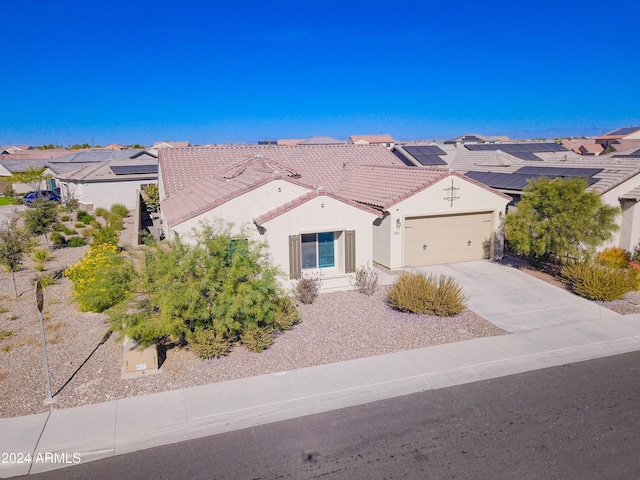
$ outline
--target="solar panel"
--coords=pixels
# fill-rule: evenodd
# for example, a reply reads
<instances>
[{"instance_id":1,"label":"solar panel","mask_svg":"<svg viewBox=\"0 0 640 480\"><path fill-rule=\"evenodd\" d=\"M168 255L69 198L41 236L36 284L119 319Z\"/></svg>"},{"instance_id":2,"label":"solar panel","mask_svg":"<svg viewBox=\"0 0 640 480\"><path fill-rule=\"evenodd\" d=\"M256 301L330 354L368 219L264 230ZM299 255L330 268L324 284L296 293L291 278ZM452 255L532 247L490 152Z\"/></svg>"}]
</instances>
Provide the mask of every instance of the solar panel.
<instances>
[{"instance_id":1,"label":"solar panel","mask_svg":"<svg viewBox=\"0 0 640 480\"><path fill-rule=\"evenodd\" d=\"M576 177L589 178L601 172L604 169L598 168L582 168L560 167L544 167L526 166L518 169L513 173L518 173L535 175L553 177L561 176L562 177Z\"/></svg>"},{"instance_id":2,"label":"solar panel","mask_svg":"<svg viewBox=\"0 0 640 480\"><path fill-rule=\"evenodd\" d=\"M415 166L412 162L405 157L400 151L394 149L393 152L400 160L403 163L408 166Z\"/></svg>"},{"instance_id":3,"label":"solar panel","mask_svg":"<svg viewBox=\"0 0 640 480\"><path fill-rule=\"evenodd\" d=\"M550 152L567 151L567 149L561 145L554 143L542 142L538 143L494 144L477 144L465 145L466 148L471 151L482 151L489 150L493 151L500 150L504 152L515 156L519 153L523 154L539 152ZM532 158L519 157L519 158L535 160L540 160L538 157Z\"/></svg>"},{"instance_id":4,"label":"solar panel","mask_svg":"<svg viewBox=\"0 0 640 480\"><path fill-rule=\"evenodd\" d=\"M626 135L634 132L639 129L640 129L640 127L625 127L616 130L606 135Z\"/></svg>"},{"instance_id":5,"label":"solar panel","mask_svg":"<svg viewBox=\"0 0 640 480\"><path fill-rule=\"evenodd\" d=\"M446 153L437 146L408 146L404 147L404 150L423 166L443 165L447 165L447 162L442 159L439 155L446 155Z\"/></svg>"},{"instance_id":6,"label":"solar panel","mask_svg":"<svg viewBox=\"0 0 640 480\"><path fill-rule=\"evenodd\" d=\"M158 173L158 164L149 164L147 165L113 165L109 167L115 175L124 175L145 174L149 174Z\"/></svg>"},{"instance_id":7,"label":"solar panel","mask_svg":"<svg viewBox=\"0 0 640 480\"><path fill-rule=\"evenodd\" d=\"M547 174L531 173L521 173L519 169L516 173L501 173L489 172L469 171L464 175L492 188L508 190L522 191L530 180L542 177L549 178L555 178L559 175L553 175L548 172ZM588 186L592 185L600 179L581 177L586 179ZM543 167L539 169L545 170Z\"/></svg>"}]
</instances>

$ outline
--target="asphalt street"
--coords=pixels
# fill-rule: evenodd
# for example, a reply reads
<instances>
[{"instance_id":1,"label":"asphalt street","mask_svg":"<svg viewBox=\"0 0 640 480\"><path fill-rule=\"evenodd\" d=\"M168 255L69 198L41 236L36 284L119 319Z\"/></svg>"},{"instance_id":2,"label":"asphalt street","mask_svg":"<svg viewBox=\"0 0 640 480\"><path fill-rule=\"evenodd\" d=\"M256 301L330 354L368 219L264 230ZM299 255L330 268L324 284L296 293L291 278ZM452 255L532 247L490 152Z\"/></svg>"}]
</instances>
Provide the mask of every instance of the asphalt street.
<instances>
[{"instance_id":1,"label":"asphalt street","mask_svg":"<svg viewBox=\"0 0 640 480\"><path fill-rule=\"evenodd\" d=\"M213 479L398 479L639 479L640 464L640 351L395 398L136 452L36 475L29 479Z\"/></svg>"}]
</instances>

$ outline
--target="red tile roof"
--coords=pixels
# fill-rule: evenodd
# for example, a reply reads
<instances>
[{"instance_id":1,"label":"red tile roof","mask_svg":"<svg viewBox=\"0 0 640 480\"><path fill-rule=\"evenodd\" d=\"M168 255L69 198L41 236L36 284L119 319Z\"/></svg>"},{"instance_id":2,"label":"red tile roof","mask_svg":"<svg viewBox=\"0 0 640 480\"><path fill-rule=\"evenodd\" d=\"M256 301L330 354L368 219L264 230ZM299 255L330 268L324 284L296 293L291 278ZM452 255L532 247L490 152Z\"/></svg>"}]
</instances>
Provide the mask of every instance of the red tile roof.
<instances>
[{"instance_id":1,"label":"red tile roof","mask_svg":"<svg viewBox=\"0 0 640 480\"><path fill-rule=\"evenodd\" d=\"M266 161L275 163L288 170L299 173L301 182L314 187L323 186L332 192L341 183L345 165L402 165L401 161L383 145L339 145L279 146L270 145L192 147L186 148L162 149L159 153L159 163L165 195L171 197L202 178L214 175L215 176L255 157L260 154Z\"/></svg>"}]
</instances>

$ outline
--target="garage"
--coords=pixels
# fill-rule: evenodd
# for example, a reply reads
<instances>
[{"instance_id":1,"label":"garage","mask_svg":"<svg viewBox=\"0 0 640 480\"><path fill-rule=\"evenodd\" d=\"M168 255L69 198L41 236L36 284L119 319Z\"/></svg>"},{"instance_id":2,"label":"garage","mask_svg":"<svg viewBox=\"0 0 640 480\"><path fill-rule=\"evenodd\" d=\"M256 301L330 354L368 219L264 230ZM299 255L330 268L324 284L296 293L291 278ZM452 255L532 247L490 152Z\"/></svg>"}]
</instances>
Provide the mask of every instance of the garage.
<instances>
[{"instance_id":1,"label":"garage","mask_svg":"<svg viewBox=\"0 0 640 480\"><path fill-rule=\"evenodd\" d=\"M488 246L492 230L492 212L483 212L479 213L450 215L411 217L406 218L404 224L404 266L408 267L479 260L488 257Z\"/></svg>"}]
</instances>

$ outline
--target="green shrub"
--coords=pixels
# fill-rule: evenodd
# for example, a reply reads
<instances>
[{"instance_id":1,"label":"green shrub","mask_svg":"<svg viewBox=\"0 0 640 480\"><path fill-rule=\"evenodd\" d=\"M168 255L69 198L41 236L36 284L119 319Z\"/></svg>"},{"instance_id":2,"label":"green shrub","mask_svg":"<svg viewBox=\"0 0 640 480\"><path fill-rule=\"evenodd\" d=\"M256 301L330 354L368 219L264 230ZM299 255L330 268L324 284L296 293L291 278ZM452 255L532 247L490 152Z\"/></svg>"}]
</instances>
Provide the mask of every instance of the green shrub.
<instances>
[{"instance_id":1,"label":"green shrub","mask_svg":"<svg viewBox=\"0 0 640 480\"><path fill-rule=\"evenodd\" d=\"M109 222L109 226L113 228L116 231L122 231L124 228L123 220L120 218L116 217L112 217L112 218Z\"/></svg>"},{"instance_id":2,"label":"green shrub","mask_svg":"<svg viewBox=\"0 0 640 480\"><path fill-rule=\"evenodd\" d=\"M41 248L36 248L31 252L31 256L33 260L39 262L44 262L42 263L49 261L53 258L53 253L48 250L49 249Z\"/></svg>"},{"instance_id":3,"label":"green shrub","mask_svg":"<svg viewBox=\"0 0 640 480\"><path fill-rule=\"evenodd\" d=\"M568 280L572 289L576 294L588 299L604 301L610 301L622 298L628 292L636 289L638 284L638 273L635 269L621 268L615 268L591 262L583 263L570 264L563 267L562 272L562 276Z\"/></svg>"},{"instance_id":4,"label":"green shrub","mask_svg":"<svg viewBox=\"0 0 640 480\"><path fill-rule=\"evenodd\" d=\"M357 268L354 277L354 288L358 293L362 293L366 295L371 296L375 293L378 287L379 276L378 271L367 264L368 265Z\"/></svg>"},{"instance_id":5,"label":"green shrub","mask_svg":"<svg viewBox=\"0 0 640 480\"><path fill-rule=\"evenodd\" d=\"M403 273L390 289L388 295L389 304L395 309L406 312L442 316L453 316L462 311L466 306L466 301L461 288L452 277L441 275L437 278L433 275L428 276L418 273Z\"/></svg>"},{"instance_id":6,"label":"green shrub","mask_svg":"<svg viewBox=\"0 0 640 480\"><path fill-rule=\"evenodd\" d=\"M84 225L88 225L95 221L95 218L84 210L78 210L76 214L76 217L78 222L82 222Z\"/></svg>"},{"instance_id":7,"label":"green shrub","mask_svg":"<svg viewBox=\"0 0 640 480\"><path fill-rule=\"evenodd\" d=\"M273 342L273 329L270 327L248 327L250 328L245 328L240 337L241 343L249 350L253 352L259 353L269 347Z\"/></svg>"},{"instance_id":8,"label":"green shrub","mask_svg":"<svg viewBox=\"0 0 640 480\"><path fill-rule=\"evenodd\" d=\"M322 277L321 273L314 273L312 274L304 274L302 278L297 281L294 288L294 298L304 304L312 304L317 297L322 283L321 278Z\"/></svg>"},{"instance_id":9,"label":"green shrub","mask_svg":"<svg viewBox=\"0 0 640 480\"><path fill-rule=\"evenodd\" d=\"M66 238L59 232L55 232L51 234L51 240L54 245L56 245L61 246L66 245Z\"/></svg>"},{"instance_id":10,"label":"green shrub","mask_svg":"<svg viewBox=\"0 0 640 480\"><path fill-rule=\"evenodd\" d=\"M85 227L86 225L83 223L79 222L74 224L74 228L76 228L76 229L80 228L80 229Z\"/></svg>"},{"instance_id":11,"label":"green shrub","mask_svg":"<svg viewBox=\"0 0 640 480\"><path fill-rule=\"evenodd\" d=\"M279 330L289 330L299 321L299 314L292 299L287 296L283 296L276 302L277 306L277 311L274 322Z\"/></svg>"},{"instance_id":12,"label":"green shrub","mask_svg":"<svg viewBox=\"0 0 640 480\"><path fill-rule=\"evenodd\" d=\"M70 216L68 215L65 215L61 216L61 221L63 222L67 222L71 220Z\"/></svg>"},{"instance_id":13,"label":"green shrub","mask_svg":"<svg viewBox=\"0 0 640 480\"><path fill-rule=\"evenodd\" d=\"M45 270L45 262L40 261L36 261L34 264L34 269L39 272L41 272Z\"/></svg>"},{"instance_id":14,"label":"green shrub","mask_svg":"<svg viewBox=\"0 0 640 480\"><path fill-rule=\"evenodd\" d=\"M106 209L102 207L96 208L95 213L95 214L97 217L101 217L106 219L109 214L109 211Z\"/></svg>"},{"instance_id":15,"label":"green shrub","mask_svg":"<svg viewBox=\"0 0 640 480\"><path fill-rule=\"evenodd\" d=\"M65 275L73 282L72 291L81 311L101 312L117 304L126 298L131 288L134 274L132 265L124 255L119 252L116 245L98 244L91 247L79 262L65 270Z\"/></svg>"},{"instance_id":16,"label":"green shrub","mask_svg":"<svg viewBox=\"0 0 640 480\"><path fill-rule=\"evenodd\" d=\"M55 232L63 232L66 227L63 224L59 223L55 223L54 225L53 223L52 230Z\"/></svg>"},{"instance_id":17,"label":"green shrub","mask_svg":"<svg viewBox=\"0 0 640 480\"><path fill-rule=\"evenodd\" d=\"M611 247L607 248L598 254L597 261L602 264L609 267L616 268L626 268L628 265L631 258L630 253L621 248L617 247Z\"/></svg>"},{"instance_id":18,"label":"green shrub","mask_svg":"<svg viewBox=\"0 0 640 480\"><path fill-rule=\"evenodd\" d=\"M129 215L129 211L127 207L123 204L115 204L111 206L110 211L116 217L121 219L126 217Z\"/></svg>"},{"instance_id":19,"label":"green shrub","mask_svg":"<svg viewBox=\"0 0 640 480\"><path fill-rule=\"evenodd\" d=\"M105 226L99 224L95 224L93 228L90 230L89 234L93 239L93 244L96 245L101 244L114 245L118 245L119 236L118 232L113 226L109 224Z\"/></svg>"},{"instance_id":20,"label":"green shrub","mask_svg":"<svg viewBox=\"0 0 640 480\"><path fill-rule=\"evenodd\" d=\"M74 237L69 238L67 242L67 247L78 247L83 246L87 244L84 238L76 236L72 236Z\"/></svg>"},{"instance_id":21,"label":"green shrub","mask_svg":"<svg viewBox=\"0 0 640 480\"><path fill-rule=\"evenodd\" d=\"M215 331L215 330L199 328L195 330L188 342L190 348L196 356L203 359L216 358L227 355L231 349L232 343L226 335Z\"/></svg>"}]
</instances>

